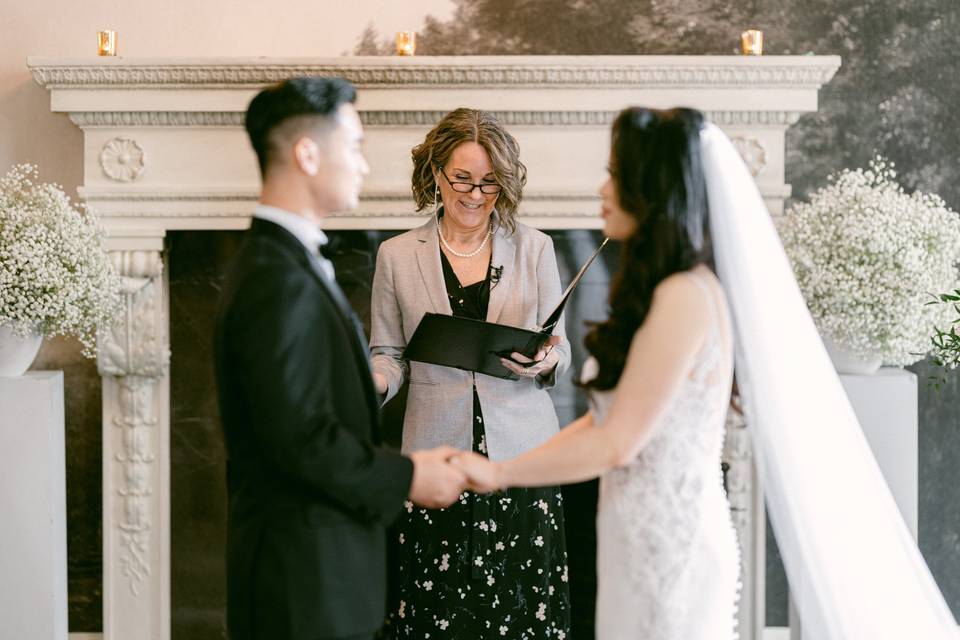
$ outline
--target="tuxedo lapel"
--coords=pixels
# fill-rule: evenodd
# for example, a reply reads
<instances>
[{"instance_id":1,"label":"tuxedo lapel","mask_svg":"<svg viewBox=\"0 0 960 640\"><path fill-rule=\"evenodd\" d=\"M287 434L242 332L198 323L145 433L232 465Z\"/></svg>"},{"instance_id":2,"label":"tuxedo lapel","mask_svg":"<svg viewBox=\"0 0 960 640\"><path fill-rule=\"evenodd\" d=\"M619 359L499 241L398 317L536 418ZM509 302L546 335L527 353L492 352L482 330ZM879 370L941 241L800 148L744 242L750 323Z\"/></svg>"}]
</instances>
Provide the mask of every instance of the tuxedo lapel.
<instances>
[{"instance_id":1,"label":"tuxedo lapel","mask_svg":"<svg viewBox=\"0 0 960 640\"><path fill-rule=\"evenodd\" d=\"M435 218L432 217L430 222L420 228L418 239L420 243L416 252L419 270L434 313L452 315L452 309L446 294L446 289L440 257L439 240L437 233Z\"/></svg>"},{"instance_id":2,"label":"tuxedo lapel","mask_svg":"<svg viewBox=\"0 0 960 640\"><path fill-rule=\"evenodd\" d=\"M503 226L499 225L492 239L493 243L491 262L492 267L501 269L498 281L496 285L491 284L490 295L486 320L490 322L497 322L510 292L515 275L514 260L516 248L513 237L507 235Z\"/></svg>"},{"instance_id":3,"label":"tuxedo lapel","mask_svg":"<svg viewBox=\"0 0 960 640\"><path fill-rule=\"evenodd\" d=\"M326 272L318 259L308 252L307 257L311 269L329 295L342 316L352 327L356 333L360 344L365 352L367 349L367 342L361 325L348 300L336 281L328 277Z\"/></svg>"},{"instance_id":4,"label":"tuxedo lapel","mask_svg":"<svg viewBox=\"0 0 960 640\"><path fill-rule=\"evenodd\" d=\"M375 414L379 414L380 403L377 397L373 382L369 358L369 347L361 324L344 293L336 281L328 277L318 258L306 251L307 257L310 267L326 294L328 294L339 314L343 323L354 331L357 339L353 341L353 349L359 366L365 372L363 376L365 393L371 406L375 408ZM379 419L373 421L373 442L380 442L381 438Z\"/></svg>"},{"instance_id":5,"label":"tuxedo lapel","mask_svg":"<svg viewBox=\"0 0 960 640\"><path fill-rule=\"evenodd\" d=\"M357 339L351 341L358 365L367 374L363 376L367 396L372 406L379 407L370 373L369 352L362 326L343 292L334 279L328 277L318 258L305 248L300 241L281 226L265 220L254 218L250 231L255 234L268 236L279 241L297 257L298 262L317 279L348 333L353 333Z\"/></svg>"}]
</instances>

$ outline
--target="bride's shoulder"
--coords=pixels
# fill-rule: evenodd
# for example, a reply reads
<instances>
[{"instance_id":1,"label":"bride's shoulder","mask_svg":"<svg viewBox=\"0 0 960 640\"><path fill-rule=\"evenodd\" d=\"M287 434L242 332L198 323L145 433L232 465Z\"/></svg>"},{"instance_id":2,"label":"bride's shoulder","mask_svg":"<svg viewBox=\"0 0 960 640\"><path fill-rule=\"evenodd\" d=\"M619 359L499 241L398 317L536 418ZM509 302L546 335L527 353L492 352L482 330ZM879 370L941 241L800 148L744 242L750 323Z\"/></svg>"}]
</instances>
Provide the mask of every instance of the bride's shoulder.
<instances>
[{"instance_id":1,"label":"bride's shoulder","mask_svg":"<svg viewBox=\"0 0 960 640\"><path fill-rule=\"evenodd\" d=\"M691 269L691 270L676 272L663 279L655 286L653 295L654 299L688 300L692 301L703 297L706 284L702 275Z\"/></svg>"},{"instance_id":2,"label":"bride's shoulder","mask_svg":"<svg viewBox=\"0 0 960 640\"><path fill-rule=\"evenodd\" d=\"M682 318L685 326L689 327L691 322L697 324L701 321L706 325L711 303L710 298L711 292L704 276L692 270L674 273L661 280L654 289L650 310L650 314L665 318L667 322Z\"/></svg>"}]
</instances>

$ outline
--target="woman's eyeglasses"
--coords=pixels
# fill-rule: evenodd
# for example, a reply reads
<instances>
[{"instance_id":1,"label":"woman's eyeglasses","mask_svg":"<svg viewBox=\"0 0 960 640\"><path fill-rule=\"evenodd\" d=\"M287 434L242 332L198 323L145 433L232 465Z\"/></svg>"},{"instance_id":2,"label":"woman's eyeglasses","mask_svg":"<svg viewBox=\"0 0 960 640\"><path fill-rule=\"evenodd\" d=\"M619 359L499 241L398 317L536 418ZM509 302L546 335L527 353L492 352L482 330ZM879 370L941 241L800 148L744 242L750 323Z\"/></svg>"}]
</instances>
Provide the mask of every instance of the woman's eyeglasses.
<instances>
[{"instance_id":1,"label":"woman's eyeglasses","mask_svg":"<svg viewBox=\"0 0 960 640\"><path fill-rule=\"evenodd\" d=\"M501 189L501 185L494 183L473 183L465 181L454 181L449 178L441 167L440 172L444 177L453 190L459 193L471 193L475 188L479 188L481 193L487 195L494 195L500 193Z\"/></svg>"}]
</instances>

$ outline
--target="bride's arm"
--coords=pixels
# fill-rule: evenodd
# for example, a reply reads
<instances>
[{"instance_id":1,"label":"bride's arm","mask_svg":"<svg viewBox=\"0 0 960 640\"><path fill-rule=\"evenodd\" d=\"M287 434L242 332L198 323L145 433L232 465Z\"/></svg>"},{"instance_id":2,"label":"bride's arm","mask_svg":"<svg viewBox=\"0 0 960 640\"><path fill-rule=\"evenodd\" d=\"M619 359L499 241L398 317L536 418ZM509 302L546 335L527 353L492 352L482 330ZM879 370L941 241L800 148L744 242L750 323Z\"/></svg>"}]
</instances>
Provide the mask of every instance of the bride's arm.
<instances>
[{"instance_id":1,"label":"bride's arm","mask_svg":"<svg viewBox=\"0 0 960 640\"><path fill-rule=\"evenodd\" d=\"M623 465L634 459L650 438L663 413L667 409L689 373L694 357L704 341L711 320L710 305L701 288L687 276L678 274L665 279L655 291L649 313L632 340L625 367L615 392L614 403L604 425L594 425L590 413L582 417L541 446L514 459L497 465L497 483L501 486L540 486L576 482L595 477L614 467Z\"/></svg>"}]
</instances>

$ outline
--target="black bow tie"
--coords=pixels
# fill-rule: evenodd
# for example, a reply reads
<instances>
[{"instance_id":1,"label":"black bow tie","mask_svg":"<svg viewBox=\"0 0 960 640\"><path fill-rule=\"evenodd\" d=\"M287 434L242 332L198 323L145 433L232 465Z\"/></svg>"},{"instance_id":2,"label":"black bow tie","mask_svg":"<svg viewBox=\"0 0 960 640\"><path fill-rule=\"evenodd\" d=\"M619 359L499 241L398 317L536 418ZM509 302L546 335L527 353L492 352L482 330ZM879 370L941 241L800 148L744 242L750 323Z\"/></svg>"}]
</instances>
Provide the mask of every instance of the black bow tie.
<instances>
[{"instance_id":1,"label":"black bow tie","mask_svg":"<svg viewBox=\"0 0 960 640\"><path fill-rule=\"evenodd\" d=\"M317 250L320 255L328 260L333 261L335 257L341 253L340 249L341 241L340 236L328 237L328 241L323 244L318 244Z\"/></svg>"}]
</instances>

